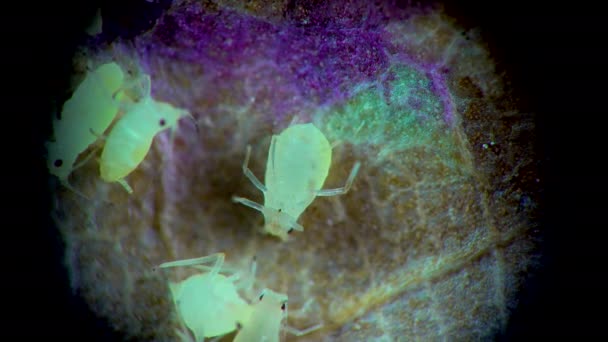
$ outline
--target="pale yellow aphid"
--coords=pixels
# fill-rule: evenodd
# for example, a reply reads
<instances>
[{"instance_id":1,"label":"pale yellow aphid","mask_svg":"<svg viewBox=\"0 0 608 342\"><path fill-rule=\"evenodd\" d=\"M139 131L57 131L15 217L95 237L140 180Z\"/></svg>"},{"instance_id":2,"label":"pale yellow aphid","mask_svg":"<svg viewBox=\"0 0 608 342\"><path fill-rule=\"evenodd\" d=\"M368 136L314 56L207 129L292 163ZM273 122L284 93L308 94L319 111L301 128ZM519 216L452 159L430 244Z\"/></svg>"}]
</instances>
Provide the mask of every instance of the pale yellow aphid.
<instances>
[{"instance_id":1,"label":"pale yellow aphid","mask_svg":"<svg viewBox=\"0 0 608 342\"><path fill-rule=\"evenodd\" d=\"M251 314L251 319L243 324L236 336L233 342L280 342L280 331L283 330L297 336L301 336L321 328L323 324L318 324L304 330L300 330L284 325L282 321L288 317L287 311L288 295L276 292L269 289L264 289L259 297L258 302L253 305L253 311Z\"/></svg>"},{"instance_id":2,"label":"pale yellow aphid","mask_svg":"<svg viewBox=\"0 0 608 342\"><path fill-rule=\"evenodd\" d=\"M145 158L152 144L154 137L159 133L167 129L176 127L180 118L187 116L192 117L188 111L173 107L171 104L154 100L150 94L151 81L149 75L144 75L144 95L140 101L130 105L126 112L115 124L106 138L104 148L100 160L100 174L102 179L107 182L119 182L129 194L134 192L124 178L137 168Z\"/></svg>"},{"instance_id":3,"label":"pale yellow aphid","mask_svg":"<svg viewBox=\"0 0 608 342\"><path fill-rule=\"evenodd\" d=\"M312 202L316 196L332 196L344 194L348 192L360 167L360 162L356 162L352 169L344 187L333 189L321 189L328 174L331 161L332 147L321 131L311 123L292 125L278 135L273 135L270 146L266 169L265 178L266 185L262 184L249 169L248 165L251 148L247 145L247 153L242 167L245 175L258 189L264 193L265 203L262 205L245 198L233 196L233 201L250 207L259 211L264 215L265 223L264 230L268 233L286 240L288 234L294 230L303 231L303 227L297 223L297 219Z\"/></svg>"},{"instance_id":4,"label":"pale yellow aphid","mask_svg":"<svg viewBox=\"0 0 608 342\"><path fill-rule=\"evenodd\" d=\"M247 302L239 296L235 283L238 278L238 274L227 277L220 273L224 259L224 253L217 253L205 257L164 263L158 266L162 268L199 265L197 264L216 262L209 272L194 275L179 283L170 283L170 289L177 310L183 322L193 333L197 342L203 341L205 337L214 337L221 336L235 331L242 322L249 321L253 310ZM252 274L255 272L255 266L253 266ZM250 289L250 284L244 287Z\"/></svg>"},{"instance_id":5,"label":"pale yellow aphid","mask_svg":"<svg viewBox=\"0 0 608 342\"><path fill-rule=\"evenodd\" d=\"M94 132L101 134L109 127L119 111L119 106L116 95L122 88L124 81L124 73L118 64L112 62L100 66L94 70L89 72L73 93L72 97L64 103L60 117L53 120L53 140L46 143L47 155L47 165L51 174L57 176L63 185L75 191L69 184L68 177L77 166L73 166L79 155L99 138Z\"/></svg>"},{"instance_id":6,"label":"pale yellow aphid","mask_svg":"<svg viewBox=\"0 0 608 342\"><path fill-rule=\"evenodd\" d=\"M223 253L216 253L211 255L200 258L180 260L161 264L159 268L164 268L180 266L190 266L209 272L194 275L179 283L170 283L170 289L176 307L182 321L193 332L196 342L203 341L205 337L209 338L222 336L238 330L235 341L279 341L280 331L284 330L299 336L321 328L321 323L302 331L282 325L283 319L287 317L287 295L265 289L253 305L248 304L238 293L239 288L251 292L257 266L253 262L250 278L240 287L234 283L240 278L236 273L228 277L220 273L225 257ZM203 263L215 262L213 267L194 266Z\"/></svg>"}]
</instances>

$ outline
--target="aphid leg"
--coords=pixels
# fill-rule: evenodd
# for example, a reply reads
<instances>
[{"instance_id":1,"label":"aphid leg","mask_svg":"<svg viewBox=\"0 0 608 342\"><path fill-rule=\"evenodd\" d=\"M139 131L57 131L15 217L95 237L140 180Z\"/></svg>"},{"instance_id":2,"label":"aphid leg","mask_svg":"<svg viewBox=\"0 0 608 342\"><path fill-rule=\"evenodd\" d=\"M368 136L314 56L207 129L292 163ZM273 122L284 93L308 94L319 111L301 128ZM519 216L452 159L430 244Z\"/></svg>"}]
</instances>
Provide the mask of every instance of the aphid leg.
<instances>
[{"instance_id":1,"label":"aphid leg","mask_svg":"<svg viewBox=\"0 0 608 342\"><path fill-rule=\"evenodd\" d=\"M125 180L126 179L118 179L117 181L129 194L133 194L133 190L132 189L129 185Z\"/></svg>"},{"instance_id":2,"label":"aphid leg","mask_svg":"<svg viewBox=\"0 0 608 342\"><path fill-rule=\"evenodd\" d=\"M141 83L141 96L142 98L146 98L151 96L151 79L150 75L146 74L140 77L142 78L135 81Z\"/></svg>"},{"instance_id":3,"label":"aphid leg","mask_svg":"<svg viewBox=\"0 0 608 342\"><path fill-rule=\"evenodd\" d=\"M357 136L366 123L366 122L364 119L359 126L355 129L354 135Z\"/></svg>"},{"instance_id":4,"label":"aphid leg","mask_svg":"<svg viewBox=\"0 0 608 342\"><path fill-rule=\"evenodd\" d=\"M171 150L173 150L174 144L177 128L178 127L172 127L170 130L170 140L169 145ZM176 125L178 124L177 122Z\"/></svg>"},{"instance_id":5,"label":"aphid leg","mask_svg":"<svg viewBox=\"0 0 608 342\"><path fill-rule=\"evenodd\" d=\"M357 174L361 164L358 160L353 167L344 187L332 189L326 189L317 191L317 196L329 196L342 195L347 193L351 187L355 177Z\"/></svg>"},{"instance_id":6,"label":"aphid leg","mask_svg":"<svg viewBox=\"0 0 608 342\"><path fill-rule=\"evenodd\" d=\"M224 262L225 254L220 252L221 253L215 253L207 256L196 258L179 260L170 262L166 262L159 265L158 268L165 268L183 266L191 266L205 263L209 263L215 261L213 268L210 273L213 274L218 274Z\"/></svg>"},{"instance_id":7,"label":"aphid leg","mask_svg":"<svg viewBox=\"0 0 608 342\"><path fill-rule=\"evenodd\" d=\"M255 255L252 260L252 262L249 276L248 276L246 281L241 285L239 287L243 289L247 295L248 298L254 298L253 290L253 286L255 282L255 280L257 269L257 261Z\"/></svg>"},{"instance_id":8,"label":"aphid leg","mask_svg":"<svg viewBox=\"0 0 608 342\"><path fill-rule=\"evenodd\" d=\"M72 187L67 180L61 180L61 184L68 189L78 195L84 198L85 199L90 201L90 198L86 196L81 192Z\"/></svg>"},{"instance_id":9,"label":"aphid leg","mask_svg":"<svg viewBox=\"0 0 608 342\"><path fill-rule=\"evenodd\" d=\"M286 325L281 328L286 331L288 331L287 332L296 336L301 336L305 335L322 328L324 324L320 323L311 327L301 330Z\"/></svg>"},{"instance_id":10,"label":"aphid leg","mask_svg":"<svg viewBox=\"0 0 608 342\"><path fill-rule=\"evenodd\" d=\"M92 151L85 157L83 158L81 162L77 163L72 169L72 172L77 169L85 165L95 154L100 148L99 146L95 147L94 147Z\"/></svg>"},{"instance_id":11,"label":"aphid leg","mask_svg":"<svg viewBox=\"0 0 608 342\"><path fill-rule=\"evenodd\" d=\"M177 336L180 338L181 342L191 342L195 341L193 337L188 333L183 332L181 329L176 329L175 331Z\"/></svg>"},{"instance_id":12,"label":"aphid leg","mask_svg":"<svg viewBox=\"0 0 608 342\"><path fill-rule=\"evenodd\" d=\"M243 172L248 179L254 184L254 186L264 193L267 191L265 185L263 185L251 171L248 167L249 160L251 151L251 147L249 144L247 147L246 156L244 161L242 167Z\"/></svg>"},{"instance_id":13,"label":"aphid leg","mask_svg":"<svg viewBox=\"0 0 608 342\"><path fill-rule=\"evenodd\" d=\"M219 271L218 273L228 275L228 279L236 281L240 278L240 274L239 276L238 271L231 268L224 268L222 267ZM191 267L195 268L195 269L207 272L213 271L215 268L215 266L197 265L192 265Z\"/></svg>"},{"instance_id":14,"label":"aphid leg","mask_svg":"<svg viewBox=\"0 0 608 342\"><path fill-rule=\"evenodd\" d=\"M291 233L292 230L303 231L305 231L304 230L303 226L298 223L297 223L294 219L292 223L291 221L291 229L287 232L290 233Z\"/></svg>"},{"instance_id":15,"label":"aphid leg","mask_svg":"<svg viewBox=\"0 0 608 342\"><path fill-rule=\"evenodd\" d=\"M287 126L289 127L295 125L296 125L299 120L299 119L298 115L294 115L289 125Z\"/></svg>"},{"instance_id":16,"label":"aphid leg","mask_svg":"<svg viewBox=\"0 0 608 342\"><path fill-rule=\"evenodd\" d=\"M151 80L148 74L138 79L125 80L122 86L112 94L112 100L121 112L129 112L135 104L148 99L151 95ZM135 88L141 90L134 95L132 90Z\"/></svg>"},{"instance_id":17,"label":"aphid leg","mask_svg":"<svg viewBox=\"0 0 608 342\"><path fill-rule=\"evenodd\" d=\"M283 326L281 329L292 334L296 336L302 336L317 330L323 327L323 323L319 323L303 330L300 330L287 325ZM296 310L291 310L293 315L295 312L295 316L300 316L304 313L307 312L311 304L313 303L314 299L310 298L300 309ZM286 315L287 317L287 310Z\"/></svg>"},{"instance_id":18,"label":"aphid leg","mask_svg":"<svg viewBox=\"0 0 608 342\"><path fill-rule=\"evenodd\" d=\"M309 298L303 306L296 310L290 310L291 314L295 316L301 316L307 312L314 301L314 298Z\"/></svg>"},{"instance_id":19,"label":"aphid leg","mask_svg":"<svg viewBox=\"0 0 608 342\"><path fill-rule=\"evenodd\" d=\"M112 100L117 107L119 112L123 113L127 113L133 109L136 103L137 102L126 100L123 95L122 97L121 95L120 99L113 98ZM118 93L115 94L125 94L122 92Z\"/></svg>"},{"instance_id":20,"label":"aphid leg","mask_svg":"<svg viewBox=\"0 0 608 342\"><path fill-rule=\"evenodd\" d=\"M336 147L340 145L343 141L341 140L337 140L333 142L330 147L331 147L332 150Z\"/></svg>"},{"instance_id":21,"label":"aphid leg","mask_svg":"<svg viewBox=\"0 0 608 342\"><path fill-rule=\"evenodd\" d=\"M232 196L232 201L236 203L240 203L254 209L259 211L262 212L264 211L264 206L262 205L245 198L236 196Z\"/></svg>"},{"instance_id":22,"label":"aphid leg","mask_svg":"<svg viewBox=\"0 0 608 342\"><path fill-rule=\"evenodd\" d=\"M271 141L270 152L270 156L272 164L271 163L272 167L273 173L275 169L275 160L276 142L277 136L275 135L273 135Z\"/></svg>"},{"instance_id":23,"label":"aphid leg","mask_svg":"<svg viewBox=\"0 0 608 342\"><path fill-rule=\"evenodd\" d=\"M183 115L186 116L193 121L194 126L196 130L198 136L199 135L200 137L200 130L199 132L198 122L195 118L190 112L187 112Z\"/></svg>"},{"instance_id":24,"label":"aphid leg","mask_svg":"<svg viewBox=\"0 0 608 342\"><path fill-rule=\"evenodd\" d=\"M136 78L130 77L130 78L125 80L122 85L113 95L114 99L120 93L140 86L140 83L143 83L142 81ZM137 94L142 97L148 94L148 89L145 84L140 88L144 88L144 89L141 94ZM148 81L146 80L144 79L144 81Z\"/></svg>"},{"instance_id":25,"label":"aphid leg","mask_svg":"<svg viewBox=\"0 0 608 342\"><path fill-rule=\"evenodd\" d=\"M89 128L89 132L97 138L101 140L105 140L106 137L103 134L96 132L91 128Z\"/></svg>"},{"instance_id":26,"label":"aphid leg","mask_svg":"<svg viewBox=\"0 0 608 342\"><path fill-rule=\"evenodd\" d=\"M223 335L211 338L209 341L210 342L215 342L219 341L223 337L229 334L225 334Z\"/></svg>"}]
</instances>

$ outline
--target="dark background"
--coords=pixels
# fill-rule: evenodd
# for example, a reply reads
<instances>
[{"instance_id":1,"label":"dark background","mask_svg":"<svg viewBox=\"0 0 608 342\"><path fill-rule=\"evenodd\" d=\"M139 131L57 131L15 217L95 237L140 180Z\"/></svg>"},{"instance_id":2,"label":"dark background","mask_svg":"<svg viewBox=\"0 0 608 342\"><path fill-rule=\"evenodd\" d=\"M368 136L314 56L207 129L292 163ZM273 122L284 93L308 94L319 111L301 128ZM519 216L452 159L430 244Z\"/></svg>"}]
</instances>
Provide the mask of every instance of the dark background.
<instances>
[{"instance_id":1,"label":"dark background","mask_svg":"<svg viewBox=\"0 0 608 342\"><path fill-rule=\"evenodd\" d=\"M607 33L605 12L597 5L581 2L560 5L556 2L532 5L511 1L460 1L445 6L447 13L466 28L479 27L499 67L511 76L511 86L521 101L521 111L537 113L537 143L543 185L540 228L543 236L541 267L525 284L518 298L519 303L504 334L495 338L500 341L523 340L558 337L583 339L608 335L602 325L605 321L604 264L607 259L603 230L608 226L599 216L604 209L604 150L604 107L608 101L605 70ZM50 202L44 161L39 158L26 158L19 163L20 177L8 182L16 203L23 202L23 212L14 211L15 222L6 221L9 234L1 240L7 255L3 289L10 304L5 310L4 341L25 340L25 336L98 341L124 340L90 312L80 299L71 295L65 270L61 266L63 248L62 241L48 216ZM24 113L26 133L12 144L22 144L35 156L44 154L42 143L50 132L50 121L39 120L41 113L49 113L48 99L66 97L72 50L85 37L80 34L101 3L104 19L104 35L135 35L150 25L165 5L132 0L128 1L91 1L84 5L80 1L54 2L52 7L40 7L31 3L18 10L6 9L1 45L4 56L18 58L13 65L18 77L7 84L15 93L6 101L17 105L4 116ZM3 165L12 165L11 147ZM26 116L30 109L36 121Z\"/></svg>"}]
</instances>

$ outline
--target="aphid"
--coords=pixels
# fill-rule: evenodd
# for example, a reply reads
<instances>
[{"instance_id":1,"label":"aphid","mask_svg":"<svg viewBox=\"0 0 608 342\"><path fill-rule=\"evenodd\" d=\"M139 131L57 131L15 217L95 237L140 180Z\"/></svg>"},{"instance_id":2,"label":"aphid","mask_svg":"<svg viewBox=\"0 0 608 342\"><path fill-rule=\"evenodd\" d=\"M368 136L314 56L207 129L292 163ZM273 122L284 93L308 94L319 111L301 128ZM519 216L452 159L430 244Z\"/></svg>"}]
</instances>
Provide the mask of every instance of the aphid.
<instances>
[{"instance_id":1,"label":"aphid","mask_svg":"<svg viewBox=\"0 0 608 342\"><path fill-rule=\"evenodd\" d=\"M77 166L73 166L79 155L99 138L94 132L101 134L108 128L118 113L119 106L115 96L120 90L124 81L124 75L119 65L112 62L100 66L93 71L88 72L85 78L76 89L71 98L64 103L60 118L53 119L53 131L54 139L46 143L47 155L47 165L51 174L57 176L63 185L75 191L69 184L68 179L73 170L86 162L87 158Z\"/></svg>"},{"instance_id":2,"label":"aphid","mask_svg":"<svg viewBox=\"0 0 608 342\"><path fill-rule=\"evenodd\" d=\"M332 196L344 194L348 192L360 167L360 162L356 162L352 169L344 187L332 189L321 189L328 174L331 161L332 148L323 133L311 123L292 125L278 135L273 135L270 146L266 169L265 178L266 185L262 184L249 169L248 165L251 149L249 145L242 168L245 175L258 189L264 193L265 203L262 205L245 198L233 196L234 202L243 204L259 211L264 215L265 221L264 230L268 233L279 237L283 240L287 240L287 235L294 230L303 231L303 227L297 223L297 219L312 202L316 196Z\"/></svg>"},{"instance_id":3,"label":"aphid","mask_svg":"<svg viewBox=\"0 0 608 342\"><path fill-rule=\"evenodd\" d=\"M268 289L264 289L259 297L258 302L253 305L253 310L251 314L251 319L243 324L236 336L233 342L279 342L281 329L297 336L301 336L321 328L323 324L318 324L304 330L299 330L292 327L283 326L282 321L288 317L287 310L288 296Z\"/></svg>"},{"instance_id":4,"label":"aphid","mask_svg":"<svg viewBox=\"0 0 608 342\"><path fill-rule=\"evenodd\" d=\"M130 195L133 191L124 178L134 170L145 158L152 144L154 137L160 132L170 128L175 128L180 118L191 115L188 111L173 107L171 104L154 100L150 94L150 76L144 75L145 90L143 98L138 102L130 105L126 112L115 124L106 138L104 148L100 160L100 174L102 179L107 182L117 182L122 185Z\"/></svg>"},{"instance_id":5,"label":"aphid","mask_svg":"<svg viewBox=\"0 0 608 342\"><path fill-rule=\"evenodd\" d=\"M228 277L220 273L224 258L224 253L217 253L205 257L175 261L161 264L159 268L165 268L179 266L191 266L215 261L215 265L206 273L194 275L179 283L170 283L170 289L176 307L183 322L194 334L196 342L203 341L205 337L213 337L225 335L236 330L240 322L248 321L253 310L247 302L239 296L235 282L238 278L238 274ZM254 266L252 273L256 271Z\"/></svg>"},{"instance_id":6,"label":"aphid","mask_svg":"<svg viewBox=\"0 0 608 342\"><path fill-rule=\"evenodd\" d=\"M169 283L174 302L181 318L185 324L195 334L195 342L203 341L205 337L216 337L226 335L238 329L235 341L279 341L279 334L282 329L297 335L302 335L321 328L321 323L302 331L286 326L282 327L282 320L287 317L287 296L267 289L264 290L255 304L251 305L241 298L237 291L240 287L251 293L256 270L256 262L252 263L251 277L239 287L235 283L239 278L239 274L234 274L229 277L220 274L224 259L224 253L216 253L205 257L164 263L158 266L164 268L180 266L191 266L201 270L207 270L207 273L194 275L179 283ZM215 262L213 267L203 267L198 264Z\"/></svg>"}]
</instances>

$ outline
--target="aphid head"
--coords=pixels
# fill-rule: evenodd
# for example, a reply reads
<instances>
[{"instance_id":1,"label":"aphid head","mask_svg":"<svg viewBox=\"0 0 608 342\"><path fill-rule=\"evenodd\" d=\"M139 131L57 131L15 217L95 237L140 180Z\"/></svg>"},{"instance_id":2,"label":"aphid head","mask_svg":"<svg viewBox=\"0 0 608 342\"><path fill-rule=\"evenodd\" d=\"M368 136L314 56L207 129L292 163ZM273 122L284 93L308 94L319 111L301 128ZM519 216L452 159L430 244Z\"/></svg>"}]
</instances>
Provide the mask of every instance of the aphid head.
<instances>
[{"instance_id":1,"label":"aphid head","mask_svg":"<svg viewBox=\"0 0 608 342\"><path fill-rule=\"evenodd\" d=\"M294 230L303 231L303 228L296 221L293 217L285 212L281 209L270 208L264 206L263 213L265 219L265 223L264 230L268 233L279 237L284 240L287 240L287 235L293 232Z\"/></svg>"},{"instance_id":2,"label":"aphid head","mask_svg":"<svg viewBox=\"0 0 608 342\"><path fill-rule=\"evenodd\" d=\"M62 181L67 181L68 177L72 171L72 167L75 161L75 157L68 153L63 149L55 142L50 142L46 144L47 152L47 166L50 173L58 178Z\"/></svg>"},{"instance_id":3,"label":"aphid head","mask_svg":"<svg viewBox=\"0 0 608 342\"><path fill-rule=\"evenodd\" d=\"M281 315L281 317L286 317L287 311L288 296L285 294L275 292L269 289L264 289L259 296L257 305L264 309L267 314L277 315Z\"/></svg>"},{"instance_id":4,"label":"aphid head","mask_svg":"<svg viewBox=\"0 0 608 342\"><path fill-rule=\"evenodd\" d=\"M153 112L156 122L159 131L163 130L167 128L172 128L176 127L177 123L181 117L185 116L190 115L188 111L181 109L176 108L171 105L172 104L156 101Z\"/></svg>"}]
</instances>

